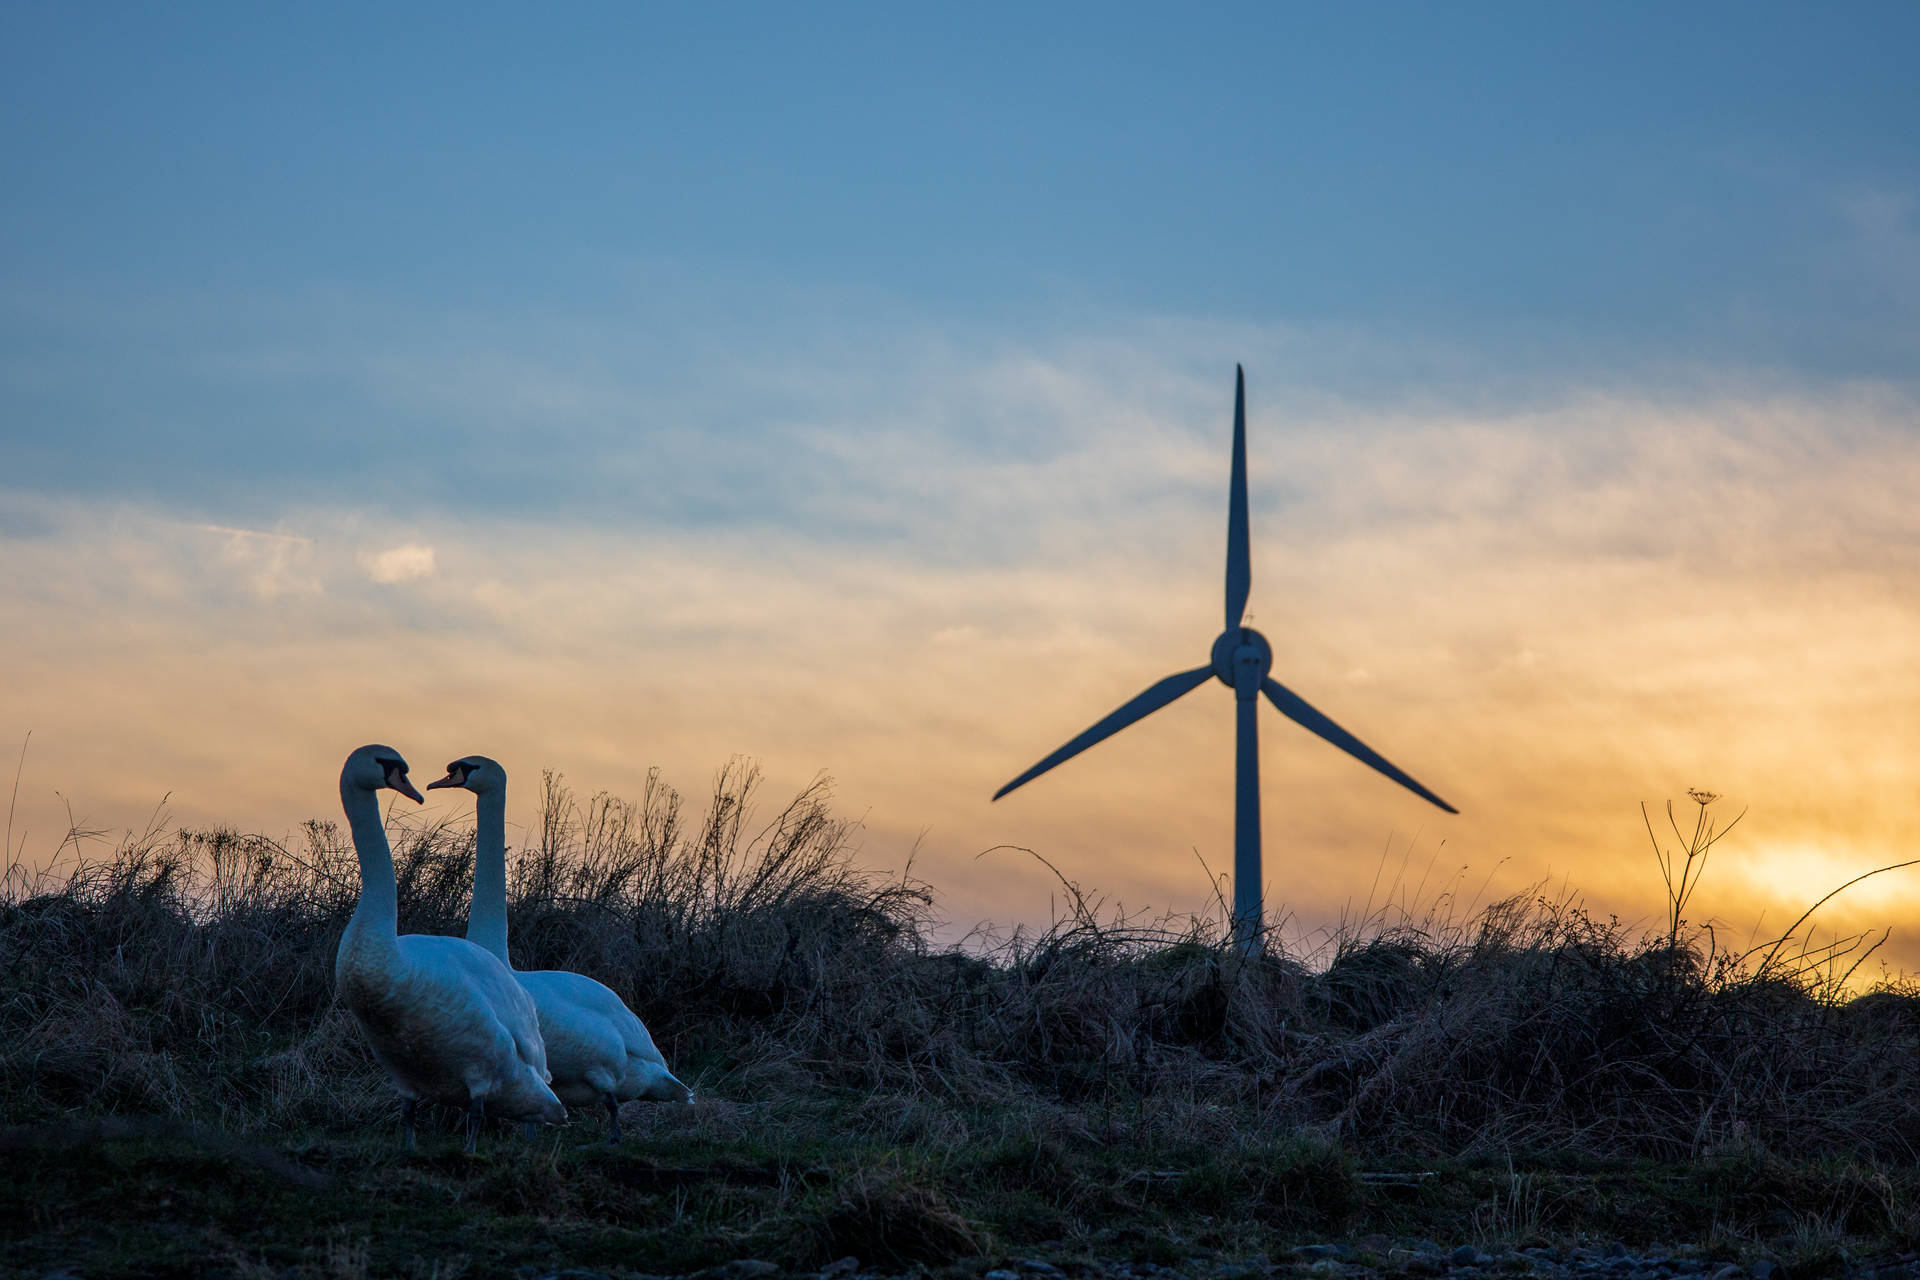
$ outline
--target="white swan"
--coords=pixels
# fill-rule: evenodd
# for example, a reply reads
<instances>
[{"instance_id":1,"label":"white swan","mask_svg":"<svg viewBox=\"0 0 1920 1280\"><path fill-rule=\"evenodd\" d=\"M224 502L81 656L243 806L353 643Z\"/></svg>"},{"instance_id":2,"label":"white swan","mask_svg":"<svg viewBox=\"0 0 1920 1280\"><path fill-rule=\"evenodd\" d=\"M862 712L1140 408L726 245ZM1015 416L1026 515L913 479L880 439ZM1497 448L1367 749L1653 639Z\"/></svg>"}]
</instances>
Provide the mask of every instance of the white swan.
<instances>
[{"instance_id":1,"label":"white swan","mask_svg":"<svg viewBox=\"0 0 1920 1280\"><path fill-rule=\"evenodd\" d=\"M535 1001L555 1093L570 1105L600 1104L608 1112L611 1142L620 1141L619 1104L629 1100L690 1102L691 1091L673 1075L642 1022L612 990L591 978L568 971L515 971L514 975ZM459 787L475 792L477 837L475 885L467 938L508 963L505 858L505 771L497 762L477 754L450 763L447 778L428 784L428 789Z\"/></svg>"},{"instance_id":2,"label":"white swan","mask_svg":"<svg viewBox=\"0 0 1920 1280\"><path fill-rule=\"evenodd\" d=\"M482 1113L555 1124L565 1121L565 1109L546 1082L549 1076L534 1003L494 954L461 938L397 934L397 893L392 857L379 812L377 791L388 787L418 802L425 800L408 780L405 760L391 748L371 744L352 752L342 770L339 790L360 865L362 894L338 948L335 971L337 996L353 1013L380 1064L387 1070L403 1100L403 1133L409 1150L415 1145L414 1118L420 1100L463 1106L467 1112L467 1151L474 1151Z\"/></svg>"}]
</instances>

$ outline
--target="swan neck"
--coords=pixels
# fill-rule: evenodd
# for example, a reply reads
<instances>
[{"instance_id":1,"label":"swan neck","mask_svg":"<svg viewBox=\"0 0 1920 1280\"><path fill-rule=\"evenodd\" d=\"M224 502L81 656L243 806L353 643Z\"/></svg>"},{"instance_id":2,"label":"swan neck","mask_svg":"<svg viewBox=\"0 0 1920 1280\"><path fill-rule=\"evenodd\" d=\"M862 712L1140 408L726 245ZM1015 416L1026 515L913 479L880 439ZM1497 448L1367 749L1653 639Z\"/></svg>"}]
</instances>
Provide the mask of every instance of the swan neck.
<instances>
[{"instance_id":1,"label":"swan neck","mask_svg":"<svg viewBox=\"0 0 1920 1280\"><path fill-rule=\"evenodd\" d=\"M390 938L397 934L397 895L394 865L376 794L361 787L342 784L341 797L359 864L362 885L360 897L349 928L363 931L370 930Z\"/></svg>"},{"instance_id":2,"label":"swan neck","mask_svg":"<svg viewBox=\"0 0 1920 1280\"><path fill-rule=\"evenodd\" d=\"M476 823L476 858L473 895L467 938L509 965L505 849L505 799L503 790L477 794Z\"/></svg>"}]
</instances>

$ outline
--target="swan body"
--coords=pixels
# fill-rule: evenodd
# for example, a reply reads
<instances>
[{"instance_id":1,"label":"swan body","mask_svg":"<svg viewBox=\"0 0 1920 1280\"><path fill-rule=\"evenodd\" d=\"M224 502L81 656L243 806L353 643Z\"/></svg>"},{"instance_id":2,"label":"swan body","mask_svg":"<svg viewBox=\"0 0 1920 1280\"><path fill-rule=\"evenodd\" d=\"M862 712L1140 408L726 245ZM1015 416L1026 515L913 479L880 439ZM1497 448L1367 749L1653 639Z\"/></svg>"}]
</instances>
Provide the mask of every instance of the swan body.
<instances>
[{"instance_id":1,"label":"swan body","mask_svg":"<svg viewBox=\"0 0 1920 1280\"><path fill-rule=\"evenodd\" d=\"M618 1106L628 1100L690 1102L692 1093L673 1074L643 1023L610 988L587 976L563 970L511 971L535 1004L555 1094L569 1105L600 1105L608 1112L611 1141L620 1141ZM429 784L427 788L458 787L475 792L477 800L477 837L475 887L467 938L508 965L505 870L505 770L489 758L471 755L448 765L448 777Z\"/></svg>"},{"instance_id":2,"label":"swan body","mask_svg":"<svg viewBox=\"0 0 1920 1280\"><path fill-rule=\"evenodd\" d=\"M494 954L462 938L397 934L397 896L391 852L378 812L377 791L388 787L418 801L423 799L407 780L407 765L391 748L368 745L351 754L341 774L341 794L360 864L363 891L336 954L335 978L338 998L354 1015L373 1052L403 1097L403 1128L408 1147L414 1145L413 1118L420 1100L462 1106L468 1113L467 1150L473 1150L482 1113L555 1124L565 1120L565 1109L547 1083L550 1075L533 1000Z\"/></svg>"},{"instance_id":3,"label":"swan body","mask_svg":"<svg viewBox=\"0 0 1920 1280\"><path fill-rule=\"evenodd\" d=\"M672 1073L642 1022L611 989L591 978L567 970L516 972L516 976L537 1005L543 1037L553 1028L548 1044L553 1090L565 1102L586 1106L612 1097L616 1103L638 1099L673 1102L688 1102L691 1093Z\"/></svg>"}]
</instances>

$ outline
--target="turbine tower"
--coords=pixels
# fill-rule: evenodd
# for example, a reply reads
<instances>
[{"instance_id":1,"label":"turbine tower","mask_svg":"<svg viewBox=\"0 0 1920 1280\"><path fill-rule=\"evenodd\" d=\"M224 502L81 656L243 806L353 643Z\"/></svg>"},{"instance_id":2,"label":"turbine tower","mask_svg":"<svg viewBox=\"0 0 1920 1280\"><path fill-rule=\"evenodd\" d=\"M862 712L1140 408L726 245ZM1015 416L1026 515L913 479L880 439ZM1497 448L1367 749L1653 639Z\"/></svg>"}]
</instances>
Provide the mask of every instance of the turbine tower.
<instances>
[{"instance_id":1,"label":"turbine tower","mask_svg":"<svg viewBox=\"0 0 1920 1280\"><path fill-rule=\"evenodd\" d=\"M1262 931L1261 837L1256 707L1262 693L1281 714L1447 812L1459 812L1269 675L1273 653L1266 638L1242 622L1250 588L1248 505L1246 473L1244 371L1237 365L1225 583L1225 628L1213 643L1208 663L1157 682L1009 782L993 795L994 801L1214 678L1235 691L1237 728L1233 928L1241 949L1250 953L1259 948Z\"/></svg>"}]
</instances>

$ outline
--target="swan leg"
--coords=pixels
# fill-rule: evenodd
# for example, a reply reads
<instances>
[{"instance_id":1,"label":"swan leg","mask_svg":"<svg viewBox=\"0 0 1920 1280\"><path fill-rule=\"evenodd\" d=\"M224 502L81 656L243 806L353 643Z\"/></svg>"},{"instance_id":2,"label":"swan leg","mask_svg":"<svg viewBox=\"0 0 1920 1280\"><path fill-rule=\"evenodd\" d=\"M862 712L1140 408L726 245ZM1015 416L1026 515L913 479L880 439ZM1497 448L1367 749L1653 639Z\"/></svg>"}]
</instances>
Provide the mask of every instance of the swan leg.
<instances>
[{"instance_id":1,"label":"swan leg","mask_svg":"<svg viewBox=\"0 0 1920 1280\"><path fill-rule=\"evenodd\" d=\"M619 1117L619 1104L612 1092L602 1094L602 1102L608 1113L610 1128L608 1143L616 1145L621 1141L622 1133Z\"/></svg>"},{"instance_id":2,"label":"swan leg","mask_svg":"<svg viewBox=\"0 0 1920 1280\"><path fill-rule=\"evenodd\" d=\"M477 1139L484 1116L484 1102L475 1099L466 1111L466 1136L465 1151L470 1155L477 1153Z\"/></svg>"},{"instance_id":3,"label":"swan leg","mask_svg":"<svg viewBox=\"0 0 1920 1280\"><path fill-rule=\"evenodd\" d=\"M417 1150L415 1125L418 1102L417 1098L403 1098L401 1112L401 1122L404 1150L411 1152Z\"/></svg>"}]
</instances>

